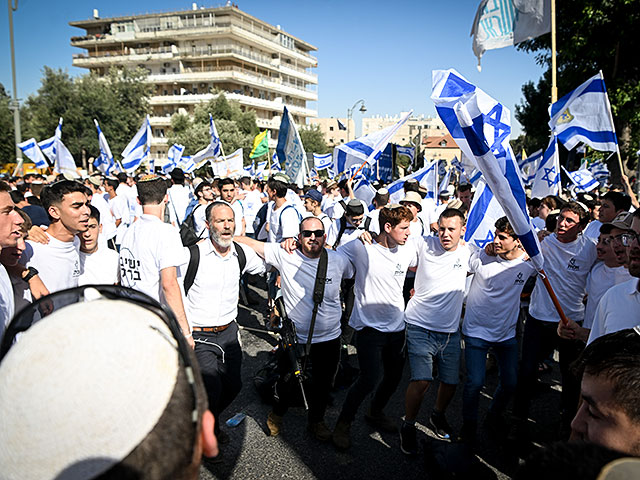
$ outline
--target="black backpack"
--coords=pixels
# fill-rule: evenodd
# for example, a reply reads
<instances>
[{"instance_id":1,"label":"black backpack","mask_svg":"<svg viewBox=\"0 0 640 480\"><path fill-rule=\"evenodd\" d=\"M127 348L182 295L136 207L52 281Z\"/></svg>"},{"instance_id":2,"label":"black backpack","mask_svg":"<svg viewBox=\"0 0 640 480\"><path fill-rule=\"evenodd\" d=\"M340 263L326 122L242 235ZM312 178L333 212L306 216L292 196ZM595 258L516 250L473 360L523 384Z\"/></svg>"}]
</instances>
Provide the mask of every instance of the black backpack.
<instances>
[{"instance_id":1,"label":"black backpack","mask_svg":"<svg viewBox=\"0 0 640 480\"><path fill-rule=\"evenodd\" d=\"M189 247L195 245L202 237L204 230L198 234L196 230L195 223L194 212L202 205L197 205L191 212L184 220L180 225L179 231L181 239L183 246Z\"/></svg>"}]
</instances>

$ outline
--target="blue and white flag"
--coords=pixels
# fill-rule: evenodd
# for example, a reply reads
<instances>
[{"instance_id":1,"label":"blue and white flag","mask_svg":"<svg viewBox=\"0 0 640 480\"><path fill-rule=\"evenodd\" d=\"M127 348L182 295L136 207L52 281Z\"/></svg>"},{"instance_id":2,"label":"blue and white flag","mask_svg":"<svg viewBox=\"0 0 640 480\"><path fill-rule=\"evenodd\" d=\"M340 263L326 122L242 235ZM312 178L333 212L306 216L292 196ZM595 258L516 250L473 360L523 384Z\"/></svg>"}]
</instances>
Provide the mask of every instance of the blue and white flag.
<instances>
[{"instance_id":1,"label":"blue and white flag","mask_svg":"<svg viewBox=\"0 0 640 480\"><path fill-rule=\"evenodd\" d=\"M315 169L320 170L331 168L333 164L333 158L332 153L324 154L319 154L313 153L314 165Z\"/></svg>"},{"instance_id":2,"label":"blue and white flag","mask_svg":"<svg viewBox=\"0 0 640 480\"><path fill-rule=\"evenodd\" d=\"M166 174L170 173L177 165L180 160L185 149L184 145L177 144L173 144L169 149L167 155L167 162L163 165L162 170L163 173Z\"/></svg>"},{"instance_id":3,"label":"blue and white flag","mask_svg":"<svg viewBox=\"0 0 640 480\"><path fill-rule=\"evenodd\" d=\"M605 184L609 177L610 173L606 164L600 161L596 161L587 167L589 171L594 175L592 176L602 184Z\"/></svg>"},{"instance_id":4,"label":"blue and white flag","mask_svg":"<svg viewBox=\"0 0 640 480\"><path fill-rule=\"evenodd\" d=\"M210 141L212 148L212 152L214 156L218 156L222 154L222 146L221 141L219 136L213 119L211 114L209 114L210 122L210 135L211 139Z\"/></svg>"},{"instance_id":5,"label":"blue and white flag","mask_svg":"<svg viewBox=\"0 0 640 480\"><path fill-rule=\"evenodd\" d=\"M378 159L384 149L400 127L408 120L413 111L404 114L396 124L341 145L334 147L334 164L338 172L345 172L351 167L355 165L359 167L364 163L371 165Z\"/></svg>"},{"instance_id":6,"label":"blue and white flag","mask_svg":"<svg viewBox=\"0 0 640 480\"><path fill-rule=\"evenodd\" d=\"M280 172L282 171L281 165L278 158L277 153L278 152L274 151L272 156L271 165L271 171Z\"/></svg>"},{"instance_id":7,"label":"blue and white flag","mask_svg":"<svg viewBox=\"0 0 640 480\"><path fill-rule=\"evenodd\" d=\"M617 151L617 141L611 113L611 109L604 82L602 72L600 72L550 106L550 120L549 124L552 130L568 150L572 150L579 142L585 143L595 150L604 151Z\"/></svg>"},{"instance_id":8,"label":"blue and white flag","mask_svg":"<svg viewBox=\"0 0 640 480\"><path fill-rule=\"evenodd\" d=\"M67 148L62 141L62 128L63 120L61 116L55 132L54 150L55 156L54 173L71 173L77 176L77 173L75 161Z\"/></svg>"},{"instance_id":9,"label":"blue and white flag","mask_svg":"<svg viewBox=\"0 0 640 480\"><path fill-rule=\"evenodd\" d=\"M194 161L192 156L182 156L176 166L181 169L185 173L192 173L197 168L197 164Z\"/></svg>"},{"instance_id":10,"label":"blue and white flag","mask_svg":"<svg viewBox=\"0 0 640 480\"><path fill-rule=\"evenodd\" d=\"M390 194L389 201L390 204L398 204L404 197L404 186L405 182L411 179L415 179L420 185L427 189L427 194L425 198L436 198L437 193L436 162L431 162L415 172L399 179L390 184L387 188Z\"/></svg>"},{"instance_id":11,"label":"blue and white flag","mask_svg":"<svg viewBox=\"0 0 640 480\"><path fill-rule=\"evenodd\" d=\"M142 125L138 131L122 153L122 165L126 172L133 172L140 166L142 162L149 154L151 141L151 129L148 116L143 121Z\"/></svg>"},{"instance_id":12,"label":"blue and white flag","mask_svg":"<svg viewBox=\"0 0 640 480\"><path fill-rule=\"evenodd\" d=\"M560 188L560 172L559 159L557 145L557 138L552 134L547 149L544 151L542 159L539 163L535 172L535 175L532 181L531 194L531 198L543 198L549 195L558 195Z\"/></svg>"},{"instance_id":13,"label":"blue and white flag","mask_svg":"<svg viewBox=\"0 0 640 480\"><path fill-rule=\"evenodd\" d=\"M396 146L396 151L398 155L405 156L409 158L410 160L410 164L413 164L415 159L415 147Z\"/></svg>"},{"instance_id":14,"label":"blue and white flag","mask_svg":"<svg viewBox=\"0 0 640 480\"><path fill-rule=\"evenodd\" d=\"M340 119L337 119L337 122L338 130L347 130L346 126L342 123Z\"/></svg>"},{"instance_id":15,"label":"blue and white flag","mask_svg":"<svg viewBox=\"0 0 640 480\"><path fill-rule=\"evenodd\" d=\"M543 150L541 149L530 155L530 156L519 162L519 167L521 172L523 183L526 185L531 185L535 177L537 170L539 164L543 157Z\"/></svg>"},{"instance_id":16,"label":"blue and white flag","mask_svg":"<svg viewBox=\"0 0 640 480\"><path fill-rule=\"evenodd\" d=\"M540 270L544 264L537 236L529 216L526 201L526 197L519 170L509 143L511 128L509 110L477 87L470 83L454 70L440 71L433 71L433 87L432 98L436 104L436 110L455 141L465 155L474 162L484 177L487 184L506 214L512 227L535 266Z\"/></svg>"},{"instance_id":17,"label":"blue and white flag","mask_svg":"<svg viewBox=\"0 0 640 480\"><path fill-rule=\"evenodd\" d=\"M362 178L356 182L353 187L353 191L356 198L363 201L367 206L370 205L374 197L375 197L376 191L370 183L366 178Z\"/></svg>"},{"instance_id":18,"label":"blue and white flag","mask_svg":"<svg viewBox=\"0 0 640 480\"><path fill-rule=\"evenodd\" d=\"M572 172L567 171L564 167L562 167L565 172L575 186L576 191L588 192L592 190L598 186L599 182L595 179L590 171L586 169L582 169Z\"/></svg>"},{"instance_id":19,"label":"blue and white flag","mask_svg":"<svg viewBox=\"0 0 640 480\"><path fill-rule=\"evenodd\" d=\"M48 167L48 164L44 156L35 139L31 138L17 145L25 156L35 163L36 168L44 169Z\"/></svg>"},{"instance_id":20,"label":"blue and white flag","mask_svg":"<svg viewBox=\"0 0 640 480\"><path fill-rule=\"evenodd\" d=\"M459 172L464 172L464 170L462 164L458 159L455 155L451 162L451 166L457 170Z\"/></svg>"},{"instance_id":21,"label":"blue and white flag","mask_svg":"<svg viewBox=\"0 0 640 480\"><path fill-rule=\"evenodd\" d=\"M306 163L306 154L301 140L299 134L292 117L285 105L280 126L276 150L279 160L284 166L285 172L289 177L295 183L300 187L304 186L306 171L305 165Z\"/></svg>"},{"instance_id":22,"label":"blue and white flag","mask_svg":"<svg viewBox=\"0 0 640 480\"><path fill-rule=\"evenodd\" d=\"M255 171L254 175L261 179L263 179L267 176L268 162L265 160L262 161L257 163L257 167Z\"/></svg>"},{"instance_id":23,"label":"blue and white flag","mask_svg":"<svg viewBox=\"0 0 640 480\"><path fill-rule=\"evenodd\" d=\"M97 120L94 118L94 123L97 129L100 154L94 161L93 165L102 173L105 175L110 175L115 167L115 162L106 138L99 125Z\"/></svg>"},{"instance_id":24,"label":"blue and white flag","mask_svg":"<svg viewBox=\"0 0 640 480\"><path fill-rule=\"evenodd\" d=\"M56 137L54 136L45 140L38 142L38 146L43 154L45 155L47 160L48 160L49 166L53 166L55 163L55 156L56 158L55 149L55 143Z\"/></svg>"},{"instance_id":25,"label":"blue and white flag","mask_svg":"<svg viewBox=\"0 0 640 480\"><path fill-rule=\"evenodd\" d=\"M493 242L495 233L495 222L500 218L504 216L504 212L491 190L486 184L484 179L480 179L468 213L464 240L475 245L480 248L484 248L489 243Z\"/></svg>"},{"instance_id":26,"label":"blue and white flag","mask_svg":"<svg viewBox=\"0 0 640 480\"><path fill-rule=\"evenodd\" d=\"M447 189L449 185L450 181L451 173L451 169L445 171L445 173L441 178L440 184L438 190L438 194L439 194Z\"/></svg>"}]
</instances>

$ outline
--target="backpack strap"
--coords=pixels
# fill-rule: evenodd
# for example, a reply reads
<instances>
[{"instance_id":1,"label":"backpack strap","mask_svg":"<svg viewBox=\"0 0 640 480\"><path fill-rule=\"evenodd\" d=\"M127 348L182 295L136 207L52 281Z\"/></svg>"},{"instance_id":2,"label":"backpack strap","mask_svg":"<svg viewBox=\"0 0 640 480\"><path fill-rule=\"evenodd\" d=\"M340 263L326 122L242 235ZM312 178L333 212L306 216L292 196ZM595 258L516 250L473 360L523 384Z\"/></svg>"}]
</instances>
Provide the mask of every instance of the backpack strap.
<instances>
[{"instance_id":1,"label":"backpack strap","mask_svg":"<svg viewBox=\"0 0 640 480\"><path fill-rule=\"evenodd\" d=\"M368 216L365 218L364 225L364 230L368 232L370 232L370 229L369 229L372 219L370 216Z\"/></svg>"},{"instance_id":2,"label":"backpack strap","mask_svg":"<svg viewBox=\"0 0 640 480\"><path fill-rule=\"evenodd\" d=\"M244 269L245 269L247 260L246 259L246 255L242 247L237 242L233 242L237 255L239 265L240 269L240 275L242 276Z\"/></svg>"},{"instance_id":3,"label":"backpack strap","mask_svg":"<svg viewBox=\"0 0 640 480\"><path fill-rule=\"evenodd\" d=\"M184 291L186 296L189 290L193 284L196 276L199 265L200 255L199 248L197 244L188 247L190 256L188 265L186 273L184 279Z\"/></svg>"},{"instance_id":4,"label":"backpack strap","mask_svg":"<svg viewBox=\"0 0 640 480\"><path fill-rule=\"evenodd\" d=\"M306 354L303 369L304 372L309 354L317 315L319 307L323 300L325 287L326 283L328 263L328 251L323 247L320 254L315 280L313 295L313 300L314 304L311 319L306 346Z\"/></svg>"},{"instance_id":5,"label":"backpack strap","mask_svg":"<svg viewBox=\"0 0 640 480\"><path fill-rule=\"evenodd\" d=\"M297 216L299 221L301 220L300 216L301 217L299 212L295 209L294 205L288 204L290 205L287 205L283 208L282 209L279 216L279 226L278 224L279 229L279 233L282 234L282 216L285 210L290 209L288 208L293 208Z\"/></svg>"},{"instance_id":6,"label":"backpack strap","mask_svg":"<svg viewBox=\"0 0 640 480\"><path fill-rule=\"evenodd\" d=\"M346 229L346 219L344 215L339 218L340 228L333 246L332 247L333 250L336 250L340 243L341 238L343 234Z\"/></svg>"}]
</instances>

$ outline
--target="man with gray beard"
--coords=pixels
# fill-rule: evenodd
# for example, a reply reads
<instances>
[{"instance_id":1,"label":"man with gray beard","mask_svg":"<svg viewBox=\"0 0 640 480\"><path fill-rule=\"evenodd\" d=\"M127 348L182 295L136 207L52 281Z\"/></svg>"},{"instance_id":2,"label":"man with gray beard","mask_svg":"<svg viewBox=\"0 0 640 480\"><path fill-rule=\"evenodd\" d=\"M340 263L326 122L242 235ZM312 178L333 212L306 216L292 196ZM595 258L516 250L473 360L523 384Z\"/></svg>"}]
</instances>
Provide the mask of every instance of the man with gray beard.
<instances>
[{"instance_id":1,"label":"man with gray beard","mask_svg":"<svg viewBox=\"0 0 640 480\"><path fill-rule=\"evenodd\" d=\"M241 367L242 355L237 322L240 275L245 273L260 274L265 272L264 264L254 251L233 241L235 225L233 209L225 202L217 201L209 205L206 210L206 221L210 237L189 248L189 264L181 267L185 293L185 310L190 323L195 344L195 351L208 397L209 407L215 417L215 432L220 443L225 443L225 435L220 432L220 414L233 400L241 390Z\"/></svg>"}]
</instances>

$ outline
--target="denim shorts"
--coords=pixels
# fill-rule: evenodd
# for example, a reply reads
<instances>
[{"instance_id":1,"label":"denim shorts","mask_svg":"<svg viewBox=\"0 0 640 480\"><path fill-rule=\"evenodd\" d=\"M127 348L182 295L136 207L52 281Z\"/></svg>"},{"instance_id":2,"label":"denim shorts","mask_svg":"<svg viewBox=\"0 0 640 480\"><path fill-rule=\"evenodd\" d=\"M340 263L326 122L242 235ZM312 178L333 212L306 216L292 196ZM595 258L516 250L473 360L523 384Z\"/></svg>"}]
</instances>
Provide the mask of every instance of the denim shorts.
<instances>
[{"instance_id":1,"label":"denim shorts","mask_svg":"<svg viewBox=\"0 0 640 480\"><path fill-rule=\"evenodd\" d=\"M452 333L444 333L432 331L412 324L407 324L407 350L411 373L410 381L433 381L433 364L435 360L438 364L438 377L441 382L453 385L457 384L459 380L460 359L461 355L460 334L459 330Z\"/></svg>"}]
</instances>

